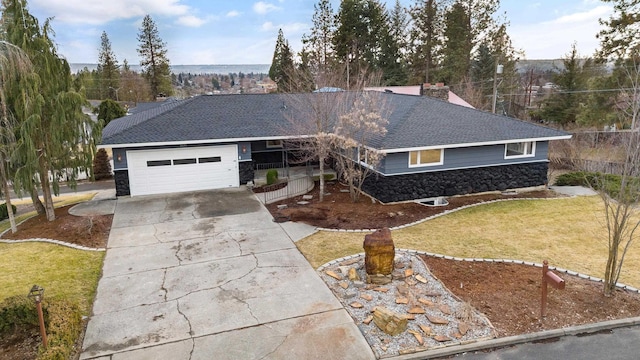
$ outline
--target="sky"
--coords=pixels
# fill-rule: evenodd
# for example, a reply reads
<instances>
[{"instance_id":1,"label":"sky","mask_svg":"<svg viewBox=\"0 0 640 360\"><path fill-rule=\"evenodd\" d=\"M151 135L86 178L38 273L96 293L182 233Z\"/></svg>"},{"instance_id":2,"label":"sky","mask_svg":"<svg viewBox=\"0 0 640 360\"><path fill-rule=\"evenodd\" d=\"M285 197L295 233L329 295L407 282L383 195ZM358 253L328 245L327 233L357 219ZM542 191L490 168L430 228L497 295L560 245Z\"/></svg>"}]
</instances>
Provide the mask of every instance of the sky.
<instances>
[{"instance_id":1,"label":"sky","mask_svg":"<svg viewBox=\"0 0 640 360\"><path fill-rule=\"evenodd\" d=\"M273 55L278 29L282 28L286 38L295 52L300 51L302 34L309 33L316 0L115 0L28 0L28 11L42 21L51 17L59 52L71 63L97 63L101 33L106 31L117 59L121 63L125 59L131 64L137 64L139 59L136 49L138 45L137 36L143 17L149 13L157 25L160 36L167 44L169 58L172 65L231 64L270 64ZM612 5L598 0L501 0L500 14L505 13L510 25L508 31L516 48L524 51L525 59L554 59L566 56L575 42L580 55L591 56L599 44L595 36L601 28L597 19L608 18L612 13ZM333 11L338 11L340 0L332 0ZM416 0L401 0L401 4L410 7ZM390 9L396 0L382 0Z\"/></svg>"}]
</instances>

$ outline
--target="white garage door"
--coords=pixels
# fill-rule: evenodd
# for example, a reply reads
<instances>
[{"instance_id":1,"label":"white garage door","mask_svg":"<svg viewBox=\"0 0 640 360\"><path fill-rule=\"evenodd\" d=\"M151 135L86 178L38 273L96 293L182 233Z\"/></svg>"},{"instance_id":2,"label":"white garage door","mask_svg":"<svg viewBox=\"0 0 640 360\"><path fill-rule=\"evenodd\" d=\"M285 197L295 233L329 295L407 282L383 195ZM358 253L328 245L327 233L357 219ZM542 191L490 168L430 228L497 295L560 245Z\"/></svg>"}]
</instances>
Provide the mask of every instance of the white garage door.
<instances>
[{"instance_id":1,"label":"white garage door","mask_svg":"<svg viewBox=\"0 0 640 360\"><path fill-rule=\"evenodd\" d=\"M131 196L226 188L239 186L239 177L236 145L184 148L149 150L137 150L127 151L130 190Z\"/></svg>"}]
</instances>

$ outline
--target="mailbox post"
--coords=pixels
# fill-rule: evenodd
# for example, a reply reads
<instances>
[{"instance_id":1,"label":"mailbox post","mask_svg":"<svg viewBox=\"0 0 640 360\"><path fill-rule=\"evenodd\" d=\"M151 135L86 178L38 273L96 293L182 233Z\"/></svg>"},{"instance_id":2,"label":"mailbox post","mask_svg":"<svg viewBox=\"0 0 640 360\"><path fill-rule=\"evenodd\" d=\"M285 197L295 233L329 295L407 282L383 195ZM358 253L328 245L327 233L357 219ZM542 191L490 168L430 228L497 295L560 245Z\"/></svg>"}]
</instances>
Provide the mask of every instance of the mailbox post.
<instances>
[{"instance_id":1,"label":"mailbox post","mask_svg":"<svg viewBox=\"0 0 640 360\"><path fill-rule=\"evenodd\" d=\"M546 315L547 291L548 293L547 284L550 284L553 288L561 290L565 288L565 281L557 275L548 269L548 261L544 259L542 270L542 287L541 310L541 319L545 317Z\"/></svg>"}]
</instances>

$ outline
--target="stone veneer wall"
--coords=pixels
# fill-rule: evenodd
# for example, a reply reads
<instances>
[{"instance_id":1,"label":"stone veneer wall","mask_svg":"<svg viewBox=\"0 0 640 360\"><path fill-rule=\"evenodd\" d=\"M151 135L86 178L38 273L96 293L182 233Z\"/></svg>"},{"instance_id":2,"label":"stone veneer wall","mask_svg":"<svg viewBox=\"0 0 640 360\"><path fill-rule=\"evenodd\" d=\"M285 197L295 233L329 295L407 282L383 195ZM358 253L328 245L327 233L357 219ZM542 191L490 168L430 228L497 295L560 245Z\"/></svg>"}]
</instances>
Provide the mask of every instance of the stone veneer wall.
<instances>
[{"instance_id":1,"label":"stone veneer wall","mask_svg":"<svg viewBox=\"0 0 640 360\"><path fill-rule=\"evenodd\" d=\"M244 162L239 162L239 180L241 185L254 180L254 166L253 161L242 161Z\"/></svg>"},{"instance_id":2,"label":"stone veneer wall","mask_svg":"<svg viewBox=\"0 0 640 360\"><path fill-rule=\"evenodd\" d=\"M130 188L129 181L128 170L115 170L114 175L116 191L116 196L130 196Z\"/></svg>"},{"instance_id":3,"label":"stone veneer wall","mask_svg":"<svg viewBox=\"0 0 640 360\"><path fill-rule=\"evenodd\" d=\"M518 164L479 168L465 169L391 176L383 176L379 174L371 174L365 181L362 187L363 191L384 203L404 201L445 196L461 195L491 191L503 191L507 189L513 189L539 186L547 183L548 162L541 163Z\"/></svg>"}]
</instances>

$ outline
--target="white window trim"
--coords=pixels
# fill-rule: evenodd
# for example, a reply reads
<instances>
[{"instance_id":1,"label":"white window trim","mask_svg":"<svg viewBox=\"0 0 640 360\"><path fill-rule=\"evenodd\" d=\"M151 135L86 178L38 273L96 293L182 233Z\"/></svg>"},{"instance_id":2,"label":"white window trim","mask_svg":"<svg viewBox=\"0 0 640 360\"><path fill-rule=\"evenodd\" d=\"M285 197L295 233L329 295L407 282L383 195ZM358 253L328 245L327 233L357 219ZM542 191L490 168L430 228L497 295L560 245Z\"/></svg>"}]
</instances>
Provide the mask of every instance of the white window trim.
<instances>
[{"instance_id":1,"label":"white window trim","mask_svg":"<svg viewBox=\"0 0 640 360\"><path fill-rule=\"evenodd\" d=\"M440 161L436 163L430 163L424 164L420 163L420 150L415 150L418 154L418 163L414 165L412 164L411 163L411 151L407 153L408 157L408 167L411 168L426 167L443 165L444 161L444 149L429 149L432 150L439 150L440 152Z\"/></svg>"},{"instance_id":2,"label":"white window trim","mask_svg":"<svg viewBox=\"0 0 640 360\"><path fill-rule=\"evenodd\" d=\"M515 155L507 155L507 149L509 144L505 144L504 147L504 159L509 159L528 158L535 157L536 151L536 141L524 141L519 143L531 143L531 154Z\"/></svg>"}]
</instances>

